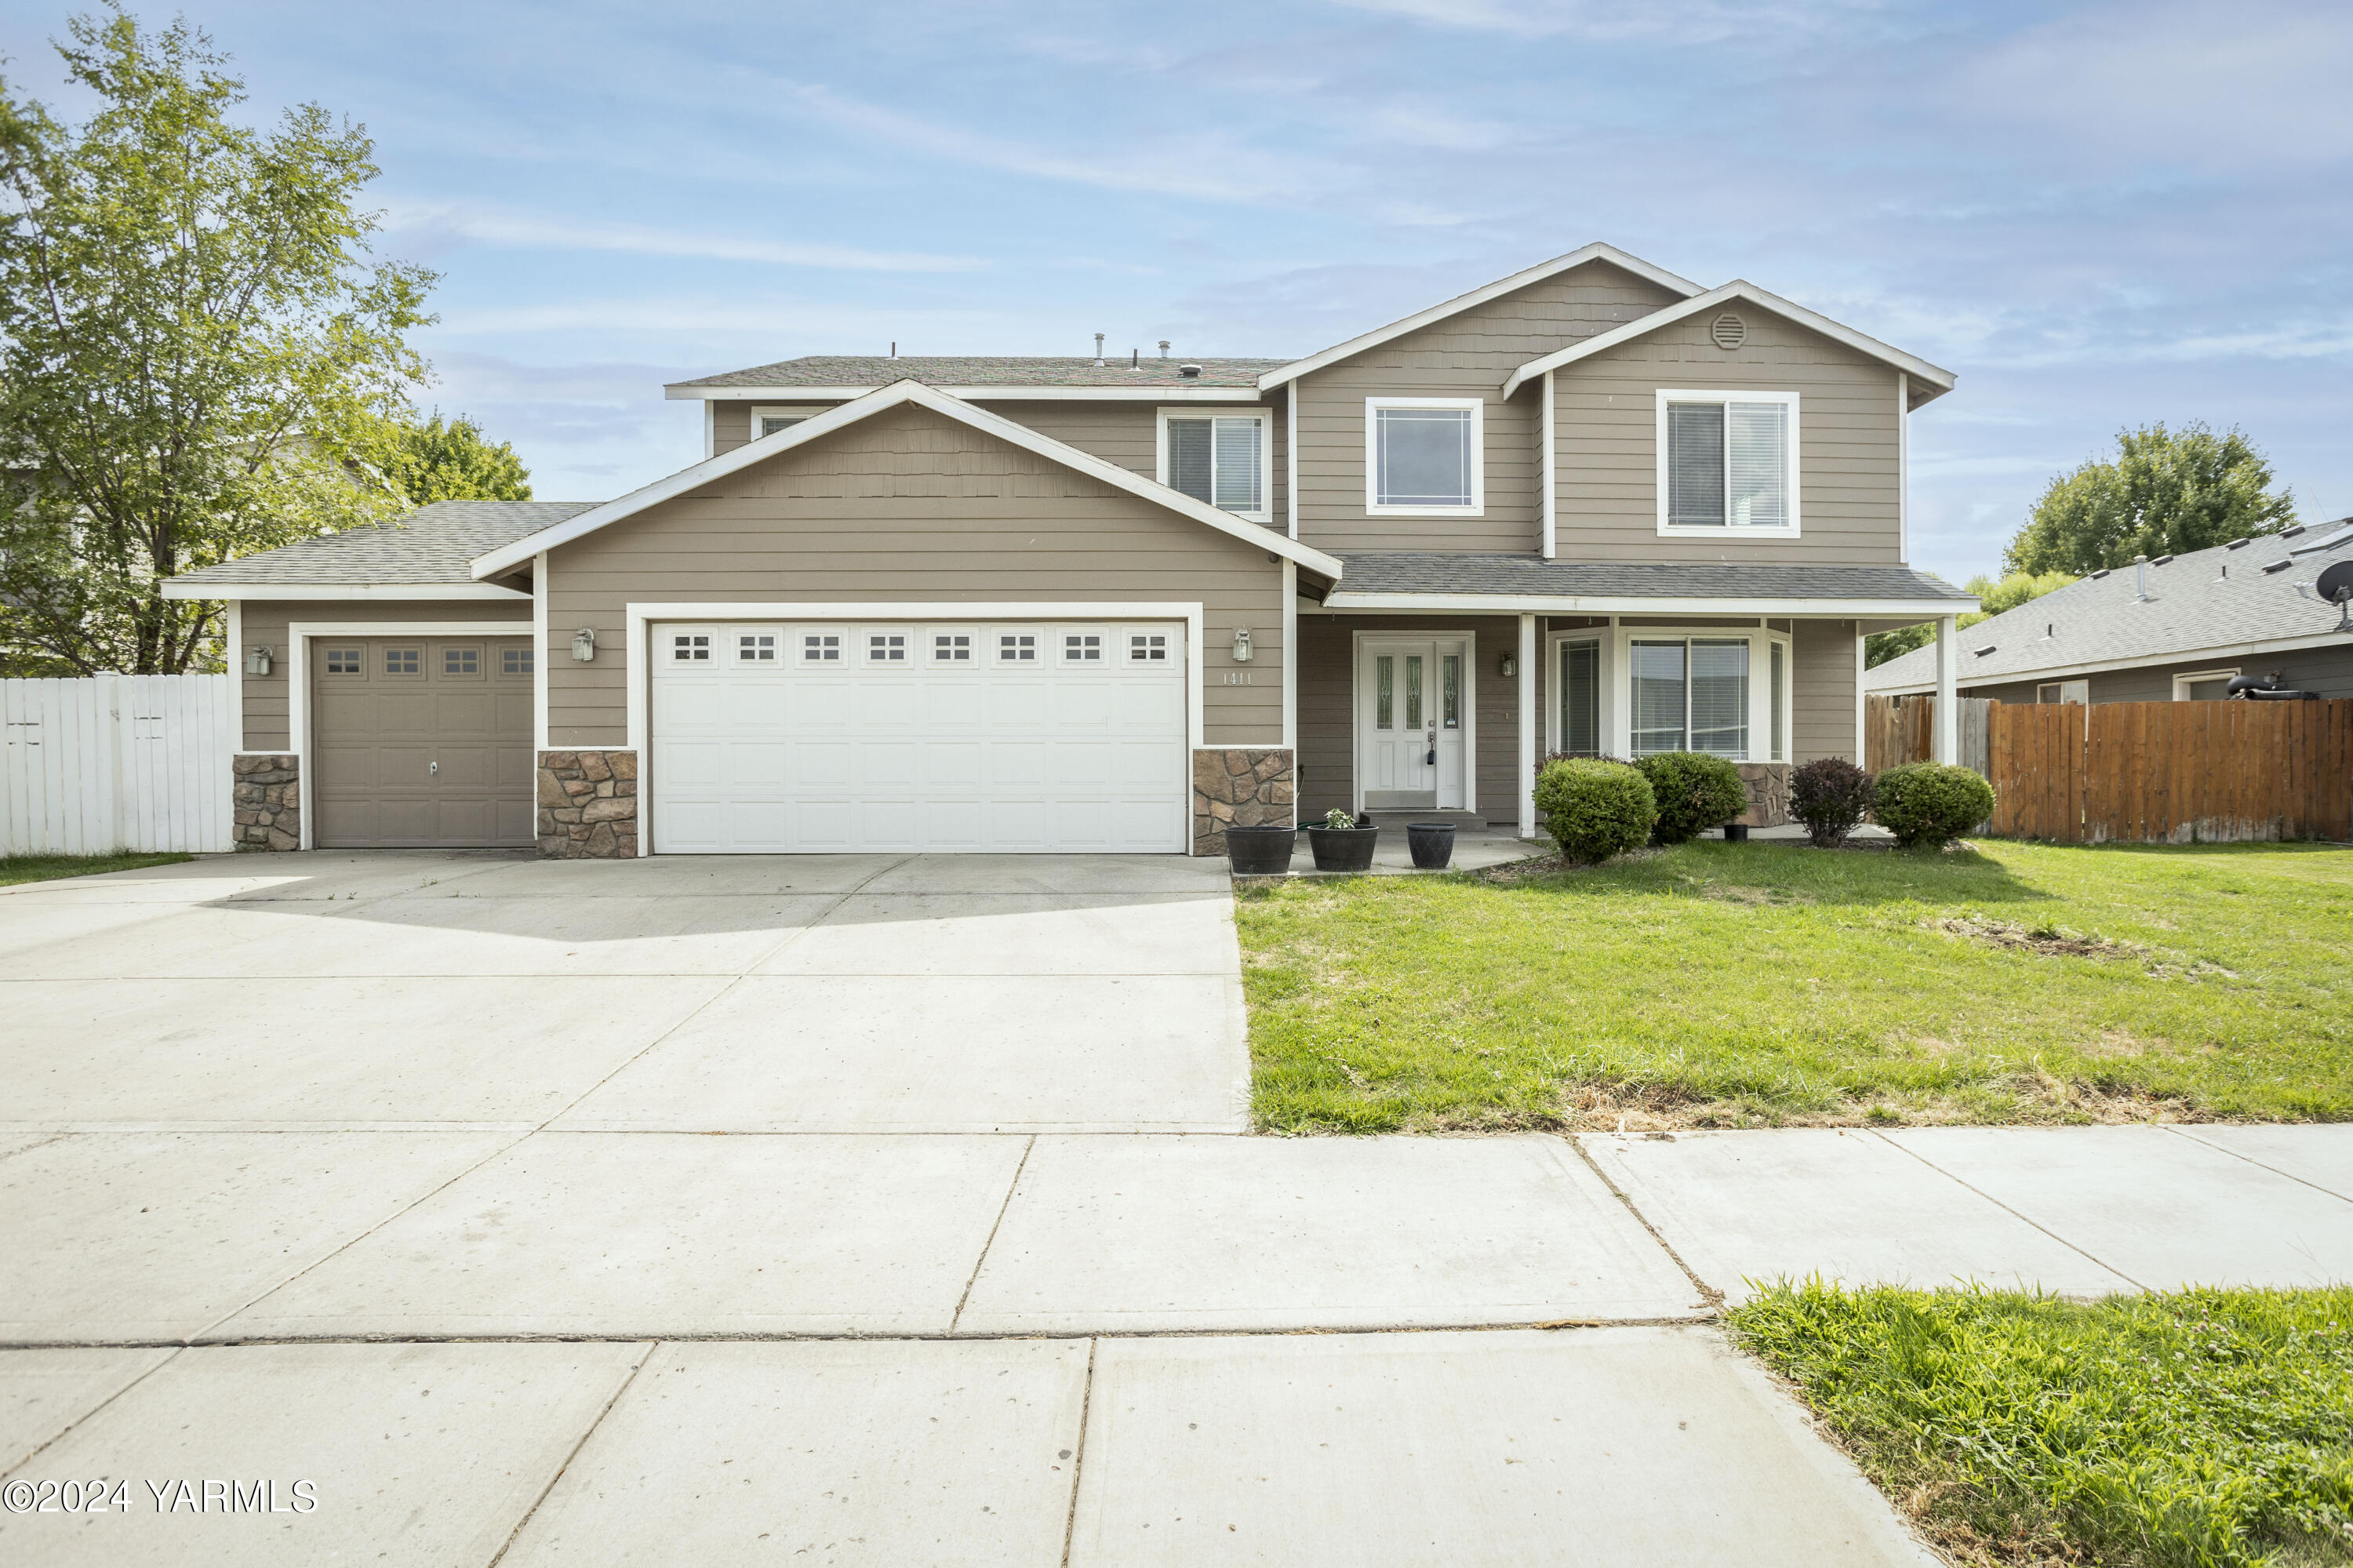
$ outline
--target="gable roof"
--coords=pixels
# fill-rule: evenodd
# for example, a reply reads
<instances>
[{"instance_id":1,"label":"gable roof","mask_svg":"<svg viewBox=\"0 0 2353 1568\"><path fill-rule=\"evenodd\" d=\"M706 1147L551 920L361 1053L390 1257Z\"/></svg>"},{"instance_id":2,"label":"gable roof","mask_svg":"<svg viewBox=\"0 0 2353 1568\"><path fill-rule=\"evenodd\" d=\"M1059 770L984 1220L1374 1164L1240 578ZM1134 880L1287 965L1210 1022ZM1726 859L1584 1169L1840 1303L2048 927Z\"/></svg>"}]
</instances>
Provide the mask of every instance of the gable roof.
<instances>
[{"instance_id":1,"label":"gable roof","mask_svg":"<svg viewBox=\"0 0 2353 1568\"><path fill-rule=\"evenodd\" d=\"M778 398L860 396L903 379L915 380L961 397L1039 395L1045 392L1157 397L1211 388L1255 395L1260 375L1285 362L1269 358L1145 358L1134 368L1116 358L1022 356L807 356L668 384L664 395L672 399L748 398L773 395ZM1184 365L1198 366L1201 374L1190 378L1180 374Z\"/></svg>"},{"instance_id":2,"label":"gable roof","mask_svg":"<svg viewBox=\"0 0 2353 1568\"><path fill-rule=\"evenodd\" d=\"M2330 524L2173 556L2147 567L2148 600L2138 599L2135 568L2128 566L2084 578L1960 631L1958 658L1961 686L2043 678L2198 658L2212 650L2274 644L2353 644L2353 634L2337 633L2338 607L2302 597L2294 585L2310 584L2320 567L2353 557L2353 517ZM1874 694L1934 690L1936 651L1932 643L1864 672L1864 688Z\"/></svg>"},{"instance_id":3,"label":"gable roof","mask_svg":"<svg viewBox=\"0 0 2353 1568\"><path fill-rule=\"evenodd\" d=\"M164 596L174 599L280 599L311 597L528 597L478 584L470 566L475 556L593 508L596 503L449 501L430 503L382 524L343 531L181 574L165 581ZM401 590L430 588L431 592L402 594Z\"/></svg>"},{"instance_id":4,"label":"gable roof","mask_svg":"<svg viewBox=\"0 0 2353 1568\"><path fill-rule=\"evenodd\" d=\"M892 408L913 403L1335 579L1343 569L1339 560L1263 526L1245 521L1150 479L913 380L902 380L731 450L482 555L470 564L476 579L497 575L545 550L559 546L733 472L822 438Z\"/></svg>"},{"instance_id":5,"label":"gable roof","mask_svg":"<svg viewBox=\"0 0 2353 1568\"><path fill-rule=\"evenodd\" d=\"M1261 375L1257 386L1267 391L1399 336L1588 262L1603 260L1685 297L1702 292L1702 286L1602 242L1595 242L1301 359L1285 364Z\"/></svg>"},{"instance_id":6,"label":"gable roof","mask_svg":"<svg viewBox=\"0 0 2353 1568\"><path fill-rule=\"evenodd\" d=\"M1955 374L1741 280L1736 280L1520 366L1504 383L1504 394L1507 398L1530 380L1588 355L1607 351L1672 323L1739 300L1757 305L1904 372L1932 389L1930 397L1953 389Z\"/></svg>"}]
</instances>

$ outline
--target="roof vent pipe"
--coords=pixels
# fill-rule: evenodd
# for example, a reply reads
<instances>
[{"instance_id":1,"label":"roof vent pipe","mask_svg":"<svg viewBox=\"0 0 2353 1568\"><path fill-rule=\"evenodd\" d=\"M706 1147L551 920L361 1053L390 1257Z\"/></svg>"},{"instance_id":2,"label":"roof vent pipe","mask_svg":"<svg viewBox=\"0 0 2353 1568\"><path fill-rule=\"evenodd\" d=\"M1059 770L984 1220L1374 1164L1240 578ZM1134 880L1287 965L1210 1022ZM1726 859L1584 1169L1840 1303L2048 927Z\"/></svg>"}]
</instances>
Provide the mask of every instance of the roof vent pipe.
<instances>
[{"instance_id":1,"label":"roof vent pipe","mask_svg":"<svg viewBox=\"0 0 2353 1568\"><path fill-rule=\"evenodd\" d=\"M1197 379L1202 375L1202 366L1188 363L1179 366L1180 377L1190 379Z\"/></svg>"},{"instance_id":2,"label":"roof vent pipe","mask_svg":"<svg viewBox=\"0 0 2353 1568\"><path fill-rule=\"evenodd\" d=\"M1104 364L1103 355L1104 333L1094 333L1095 351L1093 363L1095 367L1103 367Z\"/></svg>"},{"instance_id":3,"label":"roof vent pipe","mask_svg":"<svg viewBox=\"0 0 2353 1568\"><path fill-rule=\"evenodd\" d=\"M1159 357L1165 360L1168 357L1170 346L1170 340L1158 340Z\"/></svg>"},{"instance_id":4,"label":"roof vent pipe","mask_svg":"<svg viewBox=\"0 0 2353 1568\"><path fill-rule=\"evenodd\" d=\"M2147 602L2149 597L2147 590L2147 573L2148 558L2144 555L2136 557L2136 579L2137 601Z\"/></svg>"},{"instance_id":5,"label":"roof vent pipe","mask_svg":"<svg viewBox=\"0 0 2353 1568\"><path fill-rule=\"evenodd\" d=\"M1132 349L1131 359L1131 371L1140 371L1140 349Z\"/></svg>"},{"instance_id":6,"label":"roof vent pipe","mask_svg":"<svg viewBox=\"0 0 2353 1568\"><path fill-rule=\"evenodd\" d=\"M898 358L896 340L892 340L890 344L890 357L893 359Z\"/></svg>"}]
</instances>

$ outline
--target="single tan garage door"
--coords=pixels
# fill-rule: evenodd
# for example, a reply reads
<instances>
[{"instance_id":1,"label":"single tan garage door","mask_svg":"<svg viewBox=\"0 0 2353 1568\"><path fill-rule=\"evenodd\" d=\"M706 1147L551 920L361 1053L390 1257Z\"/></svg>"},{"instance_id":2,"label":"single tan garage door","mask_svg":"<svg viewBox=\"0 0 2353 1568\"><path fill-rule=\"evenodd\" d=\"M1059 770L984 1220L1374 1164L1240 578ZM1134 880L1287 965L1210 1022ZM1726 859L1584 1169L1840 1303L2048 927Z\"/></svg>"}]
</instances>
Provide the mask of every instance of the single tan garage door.
<instances>
[{"instance_id":1,"label":"single tan garage door","mask_svg":"<svg viewBox=\"0 0 2353 1568\"><path fill-rule=\"evenodd\" d=\"M320 848L401 847L461 848L529 845L534 839L533 752L533 645L527 638L416 637L311 641L313 842Z\"/></svg>"}]
</instances>

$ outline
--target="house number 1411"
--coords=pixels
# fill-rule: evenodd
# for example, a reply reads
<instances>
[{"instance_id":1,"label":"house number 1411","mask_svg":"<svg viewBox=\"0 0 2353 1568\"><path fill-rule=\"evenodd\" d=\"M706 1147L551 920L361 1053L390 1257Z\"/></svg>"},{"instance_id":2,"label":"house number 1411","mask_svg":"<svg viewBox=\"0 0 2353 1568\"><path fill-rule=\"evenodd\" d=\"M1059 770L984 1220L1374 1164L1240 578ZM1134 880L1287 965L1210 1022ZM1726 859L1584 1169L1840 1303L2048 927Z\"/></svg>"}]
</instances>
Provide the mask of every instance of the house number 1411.
<instances>
[{"instance_id":1,"label":"house number 1411","mask_svg":"<svg viewBox=\"0 0 2353 1568\"><path fill-rule=\"evenodd\" d=\"M1230 686L1249 685L1253 683L1250 672L1231 672L1222 674L1222 683Z\"/></svg>"}]
</instances>

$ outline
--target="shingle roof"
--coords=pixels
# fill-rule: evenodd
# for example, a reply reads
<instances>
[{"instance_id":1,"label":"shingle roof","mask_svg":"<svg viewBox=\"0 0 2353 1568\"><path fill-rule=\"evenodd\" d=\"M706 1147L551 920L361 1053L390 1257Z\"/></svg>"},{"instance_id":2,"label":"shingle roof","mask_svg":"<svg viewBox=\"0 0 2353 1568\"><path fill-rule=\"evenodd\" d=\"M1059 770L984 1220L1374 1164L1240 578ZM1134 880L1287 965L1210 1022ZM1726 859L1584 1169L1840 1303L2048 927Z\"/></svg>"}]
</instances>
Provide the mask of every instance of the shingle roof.
<instances>
[{"instance_id":1,"label":"shingle roof","mask_svg":"<svg viewBox=\"0 0 2353 1568\"><path fill-rule=\"evenodd\" d=\"M384 524L341 532L182 574L173 582L198 586L350 584L387 585L470 584L472 558L591 508L595 503L451 501L432 503Z\"/></svg>"},{"instance_id":2,"label":"shingle roof","mask_svg":"<svg viewBox=\"0 0 2353 1568\"><path fill-rule=\"evenodd\" d=\"M1536 555L1448 553L1354 553L1342 555L1345 569L1340 590L1352 596L1392 593L1546 597L1907 601L1958 600L1966 606L1973 597L1931 575L1902 567L1820 566L1713 563L1658 564L1550 562Z\"/></svg>"},{"instance_id":3,"label":"shingle roof","mask_svg":"<svg viewBox=\"0 0 2353 1568\"><path fill-rule=\"evenodd\" d=\"M2127 565L2097 577L2087 577L1968 628L1960 633L1959 681L1966 687L2091 664L2116 667L2189 657L2207 649L2327 634L2339 620L2337 607L2302 598L2293 585L2311 582L2323 566L2353 556L2353 517L2243 544L2183 554L2147 567L2148 600L2137 599L2135 568ZM1866 672L1865 690L1884 693L1934 688L1936 653L1932 643Z\"/></svg>"},{"instance_id":4,"label":"shingle roof","mask_svg":"<svg viewBox=\"0 0 2353 1568\"><path fill-rule=\"evenodd\" d=\"M904 378L940 387L1220 387L1255 390L1259 376L1289 362L1278 359L1236 358L1145 358L1132 371L1126 359L1107 357L1102 366L1086 357L991 356L805 356L670 384L681 388L848 387L876 388ZM1181 365L1200 365L1201 376L1189 378L1180 375Z\"/></svg>"}]
</instances>

